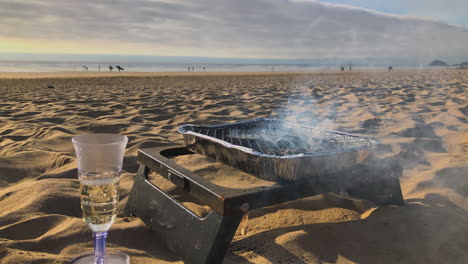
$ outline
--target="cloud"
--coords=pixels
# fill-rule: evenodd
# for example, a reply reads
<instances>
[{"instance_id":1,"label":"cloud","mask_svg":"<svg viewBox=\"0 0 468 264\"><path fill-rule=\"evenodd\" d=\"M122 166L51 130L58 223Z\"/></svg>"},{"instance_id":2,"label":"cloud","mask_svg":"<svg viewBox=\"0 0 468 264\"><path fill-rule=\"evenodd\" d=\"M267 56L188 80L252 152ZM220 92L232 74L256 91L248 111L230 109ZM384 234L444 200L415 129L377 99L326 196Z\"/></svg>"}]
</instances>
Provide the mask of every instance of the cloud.
<instances>
[{"instance_id":1,"label":"cloud","mask_svg":"<svg viewBox=\"0 0 468 264\"><path fill-rule=\"evenodd\" d=\"M37 0L18 3L14 1L2 1L0 13L0 37L49 39L51 41L57 40L96 41L130 43L162 46L208 52L214 55L229 52L232 56L249 57L318 58L392 58L409 59L422 62L436 58L457 62L463 59L468 60L468 30L464 27L450 25L442 22L385 14L364 9L314 1L260 0L228 0L166 1L148 0L128 1L122 0L76 1L72 0L54 1Z\"/></svg>"},{"instance_id":2,"label":"cloud","mask_svg":"<svg viewBox=\"0 0 468 264\"><path fill-rule=\"evenodd\" d=\"M320 0L322 2L326 3L343 4L349 6L354 6L364 8L368 8L373 10L377 10L388 13L408 15L441 20L451 23L468 25L468 18L466 15L466 11L468 8L468 1L464 0L394 0L390 1L386 0ZM318 2L319 0L293 0L291 1L314 2Z\"/></svg>"}]
</instances>

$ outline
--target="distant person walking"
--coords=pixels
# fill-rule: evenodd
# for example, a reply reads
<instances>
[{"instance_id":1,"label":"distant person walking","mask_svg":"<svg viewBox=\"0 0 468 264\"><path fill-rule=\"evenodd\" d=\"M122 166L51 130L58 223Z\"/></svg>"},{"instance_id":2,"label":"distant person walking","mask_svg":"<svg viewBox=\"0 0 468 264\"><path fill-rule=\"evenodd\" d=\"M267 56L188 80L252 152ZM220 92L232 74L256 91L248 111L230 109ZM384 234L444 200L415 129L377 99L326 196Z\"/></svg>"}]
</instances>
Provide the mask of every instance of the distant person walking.
<instances>
[{"instance_id":1,"label":"distant person walking","mask_svg":"<svg viewBox=\"0 0 468 264\"><path fill-rule=\"evenodd\" d=\"M195 68L193 67L195 66L192 66L192 70L193 72Z\"/></svg>"},{"instance_id":2,"label":"distant person walking","mask_svg":"<svg viewBox=\"0 0 468 264\"><path fill-rule=\"evenodd\" d=\"M119 65L117 65L116 68L117 68L119 72L125 70Z\"/></svg>"},{"instance_id":3,"label":"distant person walking","mask_svg":"<svg viewBox=\"0 0 468 264\"><path fill-rule=\"evenodd\" d=\"M203 66L203 70L205 73L205 66Z\"/></svg>"},{"instance_id":4,"label":"distant person walking","mask_svg":"<svg viewBox=\"0 0 468 264\"><path fill-rule=\"evenodd\" d=\"M344 66L341 66L340 70L343 71L344 71Z\"/></svg>"},{"instance_id":5,"label":"distant person walking","mask_svg":"<svg viewBox=\"0 0 468 264\"><path fill-rule=\"evenodd\" d=\"M188 70L189 72L191 67L189 65Z\"/></svg>"},{"instance_id":6,"label":"distant person walking","mask_svg":"<svg viewBox=\"0 0 468 264\"><path fill-rule=\"evenodd\" d=\"M113 70L113 69L112 65L109 65L109 72L112 72Z\"/></svg>"},{"instance_id":7,"label":"distant person walking","mask_svg":"<svg viewBox=\"0 0 468 264\"><path fill-rule=\"evenodd\" d=\"M350 63L349 65L349 71L353 70L352 69L352 65Z\"/></svg>"},{"instance_id":8,"label":"distant person walking","mask_svg":"<svg viewBox=\"0 0 468 264\"><path fill-rule=\"evenodd\" d=\"M391 71L393 69L392 66L389 66L388 69L388 71Z\"/></svg>"},{"instance_id":9,"label":"distant person walking","mask_svg":"<svg viewBox=\"0 0 468 264\"><path fill-rule=\"evenodd\" d=\"M99 72L101 68L99 64L98 66L98 70Z\"/></svg>"}]
</instances>

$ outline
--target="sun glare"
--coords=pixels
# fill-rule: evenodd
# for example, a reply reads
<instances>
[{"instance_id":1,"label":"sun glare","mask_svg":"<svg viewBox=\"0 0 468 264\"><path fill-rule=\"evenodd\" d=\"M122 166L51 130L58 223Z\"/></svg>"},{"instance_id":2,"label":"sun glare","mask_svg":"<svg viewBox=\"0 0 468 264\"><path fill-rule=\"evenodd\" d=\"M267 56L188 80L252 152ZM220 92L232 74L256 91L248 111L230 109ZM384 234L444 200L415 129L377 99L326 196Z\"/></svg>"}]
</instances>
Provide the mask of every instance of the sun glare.
<instances>
[{"instance_id":1,"label":"sun glare","mask_svg":"<svg viewBox=\"0 0 468 264\"><path fill-rule=\"evenodd\" d=\"M25 53L49 53L72 54L123 54L146 55L150 54L159 55L173 55L178 53L174 48L156 45L152 45L137 43L130 43L124 42L109 44L109 42L88 40L84 41L68 40L29 39L15 38L0 38L0 53L18 52Z\"/></svg>"}]
</instances>

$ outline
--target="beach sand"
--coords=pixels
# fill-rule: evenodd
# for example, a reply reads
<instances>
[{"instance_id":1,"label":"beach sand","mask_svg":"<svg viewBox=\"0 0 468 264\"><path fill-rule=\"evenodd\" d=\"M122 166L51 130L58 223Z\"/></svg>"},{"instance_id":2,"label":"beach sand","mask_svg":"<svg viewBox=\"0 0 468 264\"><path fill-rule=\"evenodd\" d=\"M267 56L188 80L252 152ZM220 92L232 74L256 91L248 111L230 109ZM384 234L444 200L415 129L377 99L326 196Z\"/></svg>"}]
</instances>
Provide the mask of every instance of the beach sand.
<instances>
[{"instance_id":1,"label":"beach sand","mask_svg":"<svg viewBox=\"0 0 468 264\"><path fill-rule=\"evenodd\" d=\"M66 263L73 257L93 247L91 231L82 220L75 157L70 138L81 133L120 133L129 137L121 180L119 215L109 234L107 247L124 251L131 256L132 263L183 263L137 218L126 217L123 213L138 165L136 160L137 148L183 144L182 137L175 131L178 126L185 123L216 124L269 116L310 125L374 137L382 142L375 155L399 160L404 169L400 182L405 202L405 206L377 206L370 202L330 194L315 196L251 212L243 233L238 230L223 263L449 263L468 263L468 71L458 70L417 71L321 73L302 74L292 73L158 73L0 73L0 263ZM260 180L213 162L200 163L200 158L187 157L177 160L198 172L211 172L209 178L217 184L241 187L247 184L263 184ZM207 207L190 205L199 214L207 213ZM232 177L226 177L226 169Z\"/></svg>"}]
</instances>

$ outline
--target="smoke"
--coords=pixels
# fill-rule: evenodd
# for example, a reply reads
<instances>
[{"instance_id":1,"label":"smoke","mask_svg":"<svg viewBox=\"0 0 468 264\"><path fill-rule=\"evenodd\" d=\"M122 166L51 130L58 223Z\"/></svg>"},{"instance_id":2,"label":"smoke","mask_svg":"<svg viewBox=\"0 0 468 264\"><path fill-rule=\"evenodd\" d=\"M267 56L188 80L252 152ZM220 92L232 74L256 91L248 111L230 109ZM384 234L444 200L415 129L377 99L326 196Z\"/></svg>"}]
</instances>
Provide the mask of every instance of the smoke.
<instances>
[{"instance_id":1,"label":"smoke","mask_svg":"<svg viewBox=\"0 0 468 264\"><path fill-rule=\"evenodd\" d=\"M288 98L286 105L278 109L273 110L272 116L286 122L324 129L333 129L335 125L334 119L336 115L335 111L328 105L324 103L323 97L326 92L312 81L307 79L295 79L290 85Z\"/></svg>"}]
</instances>

